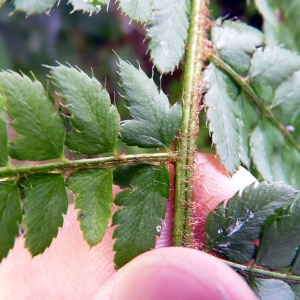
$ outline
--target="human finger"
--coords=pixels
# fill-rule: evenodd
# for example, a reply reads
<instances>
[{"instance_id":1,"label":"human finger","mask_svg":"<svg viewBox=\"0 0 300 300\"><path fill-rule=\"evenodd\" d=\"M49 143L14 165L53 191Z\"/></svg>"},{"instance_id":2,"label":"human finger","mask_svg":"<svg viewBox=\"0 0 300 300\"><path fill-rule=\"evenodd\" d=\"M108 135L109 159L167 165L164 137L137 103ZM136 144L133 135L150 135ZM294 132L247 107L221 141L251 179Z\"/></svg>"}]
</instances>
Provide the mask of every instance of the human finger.
<instances>
[{"instance_id":1,"label":"human finger","mask_svg":"<svg viewBox=\"0 0 300 300\"><path fill-rule=\"evenodd\" d=\"M172 247L153 250L143 254L133 260L122 268L115 276L115 284L111 286L111 290L107 289L105 294L101 290L94 299L111 299L115 300L128 299L132 300L137 299L150 300L157 299L161 300L174 299L186 299L191 300L195 299L220 300L226 299L235 300L245 299L249 300L256 299L255 295L245 281L232 269L215 257L200 251L187 248Z\"/></svg>"}]
</instances>

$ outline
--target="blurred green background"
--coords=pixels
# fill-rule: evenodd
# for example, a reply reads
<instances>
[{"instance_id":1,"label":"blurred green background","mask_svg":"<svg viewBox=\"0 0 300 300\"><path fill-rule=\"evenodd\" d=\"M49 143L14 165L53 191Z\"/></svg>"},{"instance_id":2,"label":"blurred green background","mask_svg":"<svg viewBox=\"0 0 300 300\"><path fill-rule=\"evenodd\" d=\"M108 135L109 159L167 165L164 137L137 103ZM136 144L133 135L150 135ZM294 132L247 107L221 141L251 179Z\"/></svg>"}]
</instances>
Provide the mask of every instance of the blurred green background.
<instances>
[{"instance_id":1,"label":"blurred green background","mask_svg":"<svg viewBox=\"0 0 300 300\"><path fill-rule=\"evenodd\" d=\"M16 71L20 70L28 76L32 72L38 80L42 82L47 89L52 89L47 76L48 70L42 65L56 65L56 61L77 66L90 75L93 73L98 80L106 87L110 94L112 101L116 103L122 118L128 118L128 113L119 94L121 92L118 83L117 67L116 62L117 58L113 50L123 59L128 60L136 66L140 64L141 68L150 76L153 74L155 80L169 97L171 104L179 100L181 93L181 83L182 69L178 69L172 74L164 75L160 80L160 75L153 68L147 48L144 29L141 25L130 21L127 17L121 14L113 0L108 10L104 9L99 13L92 16L78 12L70 13L72 6L66 4L66 1L61 1L60 5L52 9L48 14L36 15L26 18L25 14L17 13L11 14L13 6L7 2L0 10L0 69L11 69ZM239 18L259 28L262 22L260 17L251 4L247 6L246 0L213 0L210 7L212 19L222 16L224 18ZM205 113L200 113L200 133L198 139L198 150L208 152L213 152L209 135L206 126Z\"/></svg>"}]
</instances>

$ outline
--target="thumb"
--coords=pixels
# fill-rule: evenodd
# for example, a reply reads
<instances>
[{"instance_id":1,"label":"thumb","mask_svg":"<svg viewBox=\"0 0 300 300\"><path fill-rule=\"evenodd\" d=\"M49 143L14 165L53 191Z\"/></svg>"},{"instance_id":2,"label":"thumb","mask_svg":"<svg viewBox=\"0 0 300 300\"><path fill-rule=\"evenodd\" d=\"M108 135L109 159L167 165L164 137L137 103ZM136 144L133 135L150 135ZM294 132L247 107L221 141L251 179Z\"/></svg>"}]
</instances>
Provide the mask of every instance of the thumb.
<instances>
[{"instance_id":1,"label":"thumb","mask_svg":"<svg viewBox=\"0 0 300 300\"><path fill-rule=\"evenodd\" d=\"M251 300L256 298L254 294L245 281L236 272L216 258L210 255L197 250L185 248L173 248L164 248L145 253L136 258L126 265L115 274L112 282L105 287L104 286L94 299L111 299L115 300L128 299L142 299L146 300L159 299L187 299L191 300L195 299L212 300L230 299L231 300L246 299Z\"/></svg>"}]
</instances>

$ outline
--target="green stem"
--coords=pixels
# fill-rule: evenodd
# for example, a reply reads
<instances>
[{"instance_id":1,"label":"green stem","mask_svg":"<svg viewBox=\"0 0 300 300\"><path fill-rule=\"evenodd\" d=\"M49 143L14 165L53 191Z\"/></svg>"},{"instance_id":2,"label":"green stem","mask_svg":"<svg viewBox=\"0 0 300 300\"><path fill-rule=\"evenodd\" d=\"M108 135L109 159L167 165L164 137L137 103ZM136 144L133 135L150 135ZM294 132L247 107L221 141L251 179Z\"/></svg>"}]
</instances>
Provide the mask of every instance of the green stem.
<instances>
[{"instance_id":1,"label":"green stem","mask_svg":"<svg viewBox=\"0 0 300 300\"><path fill-rule=\"evenodd\" d=\"M300 276L288 274L281 273L273 271L262 269L252 266L247 266L232 262L226 260L220 259L223 262L238 271L242 273L248 273L252 275L256 275L259 277L283 280L289 282L295 282L299 283L300 279Z\"/></svg>"},{"instance_id":2,"label":"green stem","mask_svg":"<svg viewBox=\"0 0 300 300\"><path fill-rule=\"evenodd\" d=\"M98 168L104 168L113 166L121 164L136 163L144 163L163 162L175 160L177 154L159 153L153 154L145 154L125 155L105 157L87 159L73 160L68 160L44 164L18 167L11 166L7 168L0 168L0 178L15 177L33 174L51 172L56 172L61 171L62 173L69 169L77 169L97 167Z\"/></svg>"},{"instance_id":3,"label":"green stem","mask_svg":"<svg viewBox=\"0 0 300 300\"><path fill-rule=\"evenodd\" d=\"M196 141L198 130L198 123L199 105L201 98L201 84L204 55L204 49L206 38L205 24L206 20L207 5L206 0L193 0L191 4L191 13L186 56L186 60L183 81L183 121L181 129L181 135L177 150L179 154L176 167L175 200L175 210L174 221L173 242L173 246L192 245L191 229L192 217L191 206L193 199L193 166L195 157Z\"/></svg>"},{"instance_id":4,"label":"green stem","mask_svg":"<svg viewBox=\"0 0 300 300\"><path fill-rule=\"evenodd\" d=\"M240 86L246 95L248 99L252 102L254 106L258 108L262 115L269 119L272 124L280 131L289 143L299 151L300 151L300 146L287 129L276 117L273 113L270 108L266 107L251 87L246 81L246 80L237 73L227 64L216 55L211 55L210 59L217 68L228 74L235 83Z\"/></svg>"}]
</instances>

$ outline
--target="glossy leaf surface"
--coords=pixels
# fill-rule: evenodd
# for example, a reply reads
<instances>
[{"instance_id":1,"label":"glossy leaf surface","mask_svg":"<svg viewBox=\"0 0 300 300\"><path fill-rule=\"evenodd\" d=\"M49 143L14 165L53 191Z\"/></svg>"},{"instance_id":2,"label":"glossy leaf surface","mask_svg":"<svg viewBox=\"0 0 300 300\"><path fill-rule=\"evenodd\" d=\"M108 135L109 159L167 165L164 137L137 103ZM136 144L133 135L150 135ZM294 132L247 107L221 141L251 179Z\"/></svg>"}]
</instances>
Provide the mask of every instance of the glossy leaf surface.
<instances>
[{"instance_id":1,"label":"glossy leaf surface","mask_svg":"<svg viewBox=\"0 0 300 300\"><path fill-rule=\"evenodd\" d=\"M275 270L292 267L291 268L292 273L300 275L300 266L297 258L298 252L298 248L300 244L300 197L298 196L288 209L283 210L282 212L272 218L264 228L263 230L258 252L255 263L268 268L268 269ZM295 265L295 270L292 269Z\"/></svg>"},{"instance_id":2,"label":"glossy leaf surface","mask_svg":"<svg viewBox=\"0 0 300 300\"><path fill-rule=\"evenodd\" d=\"M255 241L260 238L261 231L267 219L275 214L276 210L289 205L293 202L297 194L296 190L288 186L281 184L271 184L263 183L256 186L253 184L244 189L241 196L237 193L229 200L224 208L222 202L214 211L210 212L207 219L206 230L207 237L206 242L208 248L235 262L241 263L245 263L251 260L254 256L256 248Z\"/></svg>"}]
</instances>

